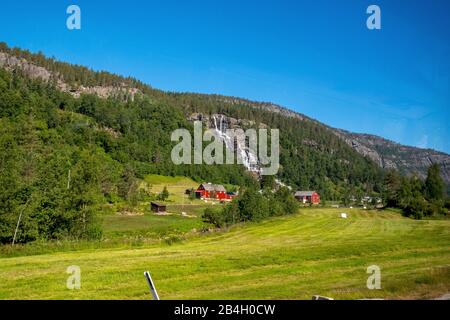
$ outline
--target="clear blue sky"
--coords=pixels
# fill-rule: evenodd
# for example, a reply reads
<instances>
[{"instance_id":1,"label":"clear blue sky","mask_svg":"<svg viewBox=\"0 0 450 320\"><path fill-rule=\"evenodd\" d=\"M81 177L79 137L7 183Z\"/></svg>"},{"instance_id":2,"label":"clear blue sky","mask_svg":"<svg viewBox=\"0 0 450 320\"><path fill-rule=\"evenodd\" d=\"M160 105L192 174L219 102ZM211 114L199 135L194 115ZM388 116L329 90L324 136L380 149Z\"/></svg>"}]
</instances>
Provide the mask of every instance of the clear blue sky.
<instances>
[{"instance_id":1,"label":"clear blue sky","mask_svg":"<svg viewBox=\"0 0 450 320\"><path fill-rule=\"evenodd\" d=\"M58 59L135 77L157 88L167 90L222 94L278 103L317 119L329 125L357 132L373 133L404 144L432 148L450 153L450 43L450 1L444 0L322 0L294 1L266 0L148 1L91 1L79 0L29 1L2 1L0 8L0 41L34 51L41 51ZM66 7L71 4L79 5L82 12L82 30L70 32L66 27ZM366 28L366 8L371 4L380 5L382 15L382 30L371 31Z\"/></svg>"}]
</instances>

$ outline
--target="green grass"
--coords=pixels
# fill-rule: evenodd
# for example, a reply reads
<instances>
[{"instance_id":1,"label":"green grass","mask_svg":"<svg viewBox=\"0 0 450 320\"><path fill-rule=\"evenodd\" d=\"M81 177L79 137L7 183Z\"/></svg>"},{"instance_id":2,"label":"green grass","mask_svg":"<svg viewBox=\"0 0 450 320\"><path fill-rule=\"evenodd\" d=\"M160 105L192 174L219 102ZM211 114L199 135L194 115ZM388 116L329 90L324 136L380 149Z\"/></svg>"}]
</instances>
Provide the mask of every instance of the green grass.
<instances>
[{"instance_id":1,"label":"green grass","mask_svg":"<svg viewBox=\"0 0 450 320\"><path fill-rule=\"evenodd\" d=\"M200 184L189 178L182 176L167 176L152 174L150 174L146 176L144 180L148 183L154 185L189 185L197 187Z\"/></svg>"},{"instance_id":2,"label":"green grass","mask_svg":"<svg viewBox=\"0 0 450 320\"><path fill-rule=\"evenodd\" d=\"M194 229L201 229L204 225L200 216L192 217L184 217L180 215L175 215L161 216L150 214L139 216L127 216L115 215L105 216L103 219L104 234L106 238L127 237L134 235L149 238L159 238L168 235L182 235L191 231Z\"/></svg>"},{"instance_id":3,"label":"green grass","mask_svg":"<svg viewBox=\"0 0 450 320\"><path fill-rule=\"evenodd\" d=\"M195 189L201 184L189 178L180 176L173 177L151 174L145 177L144 180L148 185L151 185L151 193L160 193L166 186L169 193L169 198L165 202L169 204L200 204L204 202L197 199L191 200L185 193L186 189Z\"/></svg>"},{"instance_id":4,"label":"green grass","mask_svg":"<svg viewBox=\"0 0 450 320\"><path fill-rule=\"evenodd\" d=\"M421 221L404 218L393 212L380 212L355 209L336 209L304 208L299 215L269 219L263 222L236 226L226 232L216 232L209 235L191 237L182 242L171 245L160 243L137 248L86 249L73 252L63 252L30 256L0 258L0 299L151 299L142 271L150 270L161 299L310 299L313 294L327 295L339 299L370 298L431 298L450 291L450 220L429 220ZM66 290L66 267L77 264L81 269L81 290ZM368 290L366 268L374 263L382 269L381 290ZM115 219L109 222L109 232L119 232L148 222L130 219L129 223ZM348 219L339 219L339 213L344 211L350 214Z\"/></svg>"}]
</instances>

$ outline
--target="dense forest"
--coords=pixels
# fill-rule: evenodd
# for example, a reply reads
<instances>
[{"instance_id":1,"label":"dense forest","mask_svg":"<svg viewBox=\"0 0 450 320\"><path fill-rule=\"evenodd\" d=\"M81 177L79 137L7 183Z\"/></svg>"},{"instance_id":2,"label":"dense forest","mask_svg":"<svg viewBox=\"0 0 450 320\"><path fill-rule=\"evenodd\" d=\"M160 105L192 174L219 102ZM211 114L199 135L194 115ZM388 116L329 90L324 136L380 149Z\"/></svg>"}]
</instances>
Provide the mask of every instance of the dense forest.
<instances>
[{"instance_id":1,"label":"dense forest","mask_svg":"<svg viewBox=\"0 0 450 320\"><path fill-rule=\"evenodd\" d=\"M156 161L165 154L159 149L169 144L167 133L175 128L192 126L184 120L194 112L209 114L219 113L236 118L253 120L257 124L264 123L270 127L280 129L282 170L279 178L296 188L307 189L316 189L322 193L324 198L337 199L348 186L357 188L366 193L375 190L379 191L383 173L376 165L353 150L320 123L306 119L289 118L279 114L256 108L251 103L241 99L236 99L237 102L230 102L231 99L216 95L208 95L185 93L168 93L154 89L132 78L126 78L106 72L95 72L85 67L73 65L47 58L42 54L33 54L26 50L8 47L0 42L0 50L34 63L47 69L70 86L126 86L139 89L143 94L142 99L131 105L137 109L133 115L128 105L124 109L117 100L101 100L83 97L77 103L82 107L67 110L91 117L101 125L120 132L129 129L134 131L130 140L146 135L148 147L145 152L153 152L151 159ZM139 126L124 123L127 119L136 120L132 117L139 117ZM140 130L145 123L149 124L150 131ZM166 166L166 158L154 162ZM166 133L163 140L159 140L160 134L159 129ZM162 113L159 118L153 115L155 109ZM210 180L221 182L210 176ZM173 126L165 126L169 121Z\"/></svg>"},{"instance_id":2,"label":"dense forest","mask_svg":"<svg viewBox=\"0 0 450 320\"><path fill-rule=\"evenodd\" d=\"M101 231L96 222L96 210L104 203L129 200L136 191L137 182L147 174L153 173L172 176L179 175L188 176L199 182L204 181L258 188L260 183L240 165L174 165L170 159L170 152L175 143L170 141L170 132L181 127L193 131L193 124L187 120L192 113L221 114L236 118L253 120L256 126L263 123L271 128L280 128L281 166L278 178L295 189L315 189L321 194L322 199L340 201L344 195L382 195L385 172L370 160L360 155L324 126L314 121L283 116L248 104L243 100L233 104L219 96L184 93L169 93L154 89L136 80L65 63L23 50L8 47L0 42L0 51L20 58L49 70L53 76L49 81L31 78L20 67L13 70L0 69L0 243L12 241L14 227L19 215L23 216L21 231L17 240L22 242L37 239L100 237ZM92 94L82 94L78 97L58 89L56 81L62 81L74 89L80 86L111 86L137 88L141 92L132 99L112 98L104 99Z\"/></svg>"},{"instance_id":3,"label":"dense forest","mask_svg":"<svg viewBox=\"0 0 450 320\"><path fill-rule=\"evenodd\" d=\"M101 99L93 95L84 95L77 99L54 88L51 84L25 77L18 73L10 73L0 68L0 242L10 242L18 215L24 212L19 242L40 238L56 238L70 235L76 237L97 237L100 231L94 222L95 211L100 204L128 198L136 180L150 173L189 176L199 181L210 180L239 185L255 184L254 178L247 174L242 166L235 165L219 166L196 165L190 166L175 166L170 159L171 144L170 133L176 128L192 126L185 118L180 110L162 104L150 102L146 96L129 103L115 100Z\"/></svg>"}]
</instances>

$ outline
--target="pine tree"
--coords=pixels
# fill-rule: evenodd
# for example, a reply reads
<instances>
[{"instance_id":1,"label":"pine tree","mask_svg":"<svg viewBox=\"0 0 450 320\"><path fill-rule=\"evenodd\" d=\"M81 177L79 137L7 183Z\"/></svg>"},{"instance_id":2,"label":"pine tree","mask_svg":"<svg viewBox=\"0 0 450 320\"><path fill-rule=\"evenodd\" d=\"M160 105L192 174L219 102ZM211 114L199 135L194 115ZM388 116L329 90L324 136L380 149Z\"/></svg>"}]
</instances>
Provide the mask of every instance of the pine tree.
<instances>
[{"instance_id":1,"label":"pine tree","mask_svg":"<svg viewBox=\"0 0 450 320\"><path fill-rule=\"evenodd\" d=\"M162 191L159 195L159 200L164 201L167 199L168 199L169 195L170 195L168 191L166 186L165 185Z\"/></svg>"},{"instance_id":2,"label":"pine tree","mask_svg":"<svg viewBox=\"0 0 450 320\"><path fill-rule=\"evenodd\" d=\"M440 174L440 169L438 164L434 164L429 167L427 177L425 183L425 194L428 200L442 200L444 196L445 184Z\"/></svg>"},{"instance_id":3,"label":"pine tree","mask_svg":"<svg viewBox=\"0 0 450 320\"><path fill-rule=\"evenodd\" d=\"M388 207L395 207L399 204L400 198L399 200L400 195L399 194L402 187L402 178L398 172L394 170L390 170L387 174L385 179L385 183L384 200Z\"/></svg>"}]
</instances>

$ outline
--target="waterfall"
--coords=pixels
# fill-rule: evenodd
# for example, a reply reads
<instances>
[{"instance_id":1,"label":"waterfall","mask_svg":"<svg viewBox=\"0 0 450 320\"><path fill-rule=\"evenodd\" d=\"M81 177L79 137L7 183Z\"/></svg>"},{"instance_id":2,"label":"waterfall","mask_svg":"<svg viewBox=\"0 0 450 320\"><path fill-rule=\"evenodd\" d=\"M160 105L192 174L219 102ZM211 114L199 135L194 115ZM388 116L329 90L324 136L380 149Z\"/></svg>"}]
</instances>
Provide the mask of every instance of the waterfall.
<instances>
[{"instance_id":1,"label":"waterfall","mask_svg":"<svg viewBox=\"0 0 450 320\"><path fill-rule=\"evenodd\" d=\"M237 156L241 159L243 164L247 170L254 172L260 172L260 169L257 156L254 151L249 149L246 145L245 138L244 141L237 140L236 146L236 150ZM234 149L234 137L230 137L226 132L228 128L228 124L224 122L224 116L220 114L219 123L219 127L217 124L217 120L215 115L212 115L213 123L215 132L217 137L223 141L228 149Z\"/></svg>"},{"instance_id":2,"label":"waterfall","mask_svg":"<svg viewBox=\"0 0 450 320\"><path fill-rule=\"evenodd\" d=\"M218 128L217 130L217 124L215 116L213 116L214 124L214 128L217 132Z\"/></svg>"},{"instance_id":3,"label":"waterfall","mask_svg":"<svg viewBox=\"0 0 450 320\"><path fill-rule=\"evenodd\" d=\"M260 174L262 170L257 157L256 151L252 150L246 146L246 139L243 139L244 141L237 139L236 144L236 150L235 147L235 142L236 138L232 137L227 134L228 124L224 115L219 115L219 119L216 118L216 115L212 115L212 122L211 119L208 123L208 127L212 126L216 137L225 143L226 149L233 150L242 161L242 163L247 170L253 172ZM287 185L280 180L275 178L275 183L280 187L286 187L290 190L292 190L291 186Z\"/></svg>"}]
</instances>

